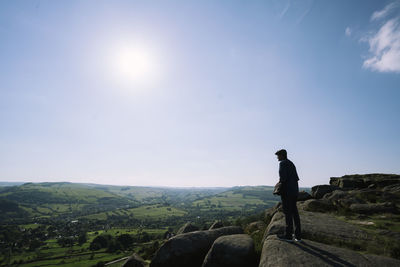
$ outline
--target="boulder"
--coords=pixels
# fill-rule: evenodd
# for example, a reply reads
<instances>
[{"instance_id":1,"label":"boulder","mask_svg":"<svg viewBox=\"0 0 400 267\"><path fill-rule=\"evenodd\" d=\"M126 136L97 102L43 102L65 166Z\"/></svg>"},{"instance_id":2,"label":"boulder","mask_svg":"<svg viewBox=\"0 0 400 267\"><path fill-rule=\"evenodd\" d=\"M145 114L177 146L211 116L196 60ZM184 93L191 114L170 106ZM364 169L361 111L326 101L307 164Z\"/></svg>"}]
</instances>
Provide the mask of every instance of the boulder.
<instances>
[{"instance_id":1,"label":"boulder","mask_svg":"<svg viewBox=\"0 0 400 267\"><path fill-rule=\"evenodd\" d=\"M365 201L362 200L355 196L349 195L348 196L342 199L338 199L337 202L337 206L340 207L347 209L353 204L365 204Z\"/></svg>"},{"instance_id":2,"label":"boulder","mask_svg":"<svg viewBox=\"0 0 400 267\"><path fill-rule=\"evenodd\" d=\"M323 199L325 199L329 201L334 205L336 206L340 206L340 201L344 199L345 198L349 197L349 193L346 191L339 190L335 190L331 192L324 195Z\"/></svg>"},{"instance_id":3,"label":"boulder","mask_svg":"<svg viewBox=\"0 0 400 267\"><path fill-rule=\"evenodd\" d=\"M400 196L400 182L399 184L395 184L387 186L382 189L384 192L388 192L392 194L394 194Z\"/></svg>"},{"instance_id":4,"label":"boulder","mask_svg":"<svg viewBox=\"0 0 400 267\"><path fill-rule=\"evenodd\" d=\"M229 235L220 237L216 239L211 248L207 254L204 260L202 267L240 267L245 266L252 267L257 265L257 257L255 251L253 239L249 236L245 234L236 234L234 235Z\"/></svg>"},{"instance_id":5,"label":"boulder","mask_svg":"<svg viewBox=\"0 0 400 267\"><path fill-rule=\"evenodd\" d=\"M319 242L333 244L340 244L349 247L354 247L354 245L363 244L367 242L373 242L375 241L374 237L369 234L365 231L354 225L338 219L330 214L316 212L300 211L300 216L302 231L302 236ZM283 234L285 227L285 218L283 212L278 212L273 217L265 232L263 240L265 240L269 235Z\"/></svg>"},{"instance_id":6,"label":"boulder","mask_svg":"<svg viewBox=\"0 0 400 267\"><path fill-rule=\"evenodd\" d=\"M303 208L306 212L307 211L326 212L335 210L335 206L329 200L325 199L310 199L301 204L302 210Z\"/></svg>"},{"instance_id":7,"label":"boulder","mask_svg":"<svg viewBox=\"0 0 400 267\"><path fill-rule=\"evenodd\" d=\"M166 241L158 250L150 265L152 267L183 267L187 266L196 267L202 265L204 258L214 242L220 236L236 234L242 234L243 230L239 227L235 226L229 226L211 230L199 231L177 235Z\"/></svg>"},{"instance_id":8,"label":"boulder","mask_svg":"<svg viewBox=\"0 0 400 267\"><path fill-rule=\"evenodd\" d=\"M281 211L282 211L282 206L281 202L279 202L273 207L269 208L265 210L264 217L265 222L268 224L276 212Z\"/></svg>"},{"instance_id":9,"label":"boulder","mask_svg":"<svg viewBox=\"0 0 400 267\"><path fill-rule=\"evenodd\" d=\"M375 188L376 187L381 188L390 185L396 184L400 184L400 175L392 174L380 174L374 173L376 174L370 174L358 175L360 174L352 175L345 175L341 177L330 177L330 183L331 185L346 189L359 189L366 188L373 184Z\"/></svg>"},{"instance_id":10,"label":"boulder","mask_svg":"<svg viewBox=\"0 0 400 267\"><path fill-rule=\"evenodd\" d=\"M351 204L349 208L352 212L364 214L384 213L397 213L397 211L396 207L393 203L387 202L383 203L378 203L358 204Z\"/></svg>"},{"instance_id":11,"label":"boulder","mask_svg":"<svg viewBox=\"0 0 400 267\"><path fill-rule=\"evenodd\" d=\"M381 200L382 200L383 191L378 189L370 188L363 188L365 189L354 190L350 191L351 194L364 201L365 202L375 203L380 201Z\"/></svg>"},{"instance_id":12,"label":"boulder","mask_svg":"<svg viewBox=\"0 0 400 267\"><path fill-rule=\"evenodd\" d=\"M333 191L338 188L336 186L328 185L316 185L311 188L311 194L313 198L318 199L322 198L324 195Z\"/></svg>"},{"instance_id":13,"label":"boulder","mask_svg":"<svg viewBox=\"0 0 400 267\"><path fill-rule=\"evenodd\" d=\"M326 194L322 199L327 200L332 203L335 207L336 209L338 208L342 208L349 209L350 205L353 204L363 204L367 202L359 197L361 197L358 190L342 191L344 190L335 190L330 193Z\"/></svg>"},{"instance_id":14,"label":"boulder","mask_svg":"<svg viewBox=\"0 0 400 267\"><path fill-rule=\"evenodd\" d=\"M263 221L255 221L257 222L253 222L248 225L247 226L245 230L245 232L250 233L252 233L258 230L262 230L265 229L266 225Z\"/></svg>"},{"instance_id":15,"label":"boulder","mask_svg":"<svg viewBox=\"0 0 400 267\"><path fill-rule=\"evenodd\" d=\"M285 228L285 217L283 212L281 211L275 213L267 227L267 228L264 233L262 243L269 235L276 234L284 234Z\"/></svg>"},{"instance_id":16,"label":"boulder","mask_svg":"<svg viewBox=\"0 0 400 267\"><path fill-rule=\"evenodd\" d=\"M177 235L180 234L192 232L199 230L199 228L198 227L194 225L189 222L184 225L177 231Z\"/></svg>"},{"instance_id":17,"label":"boulder","mask_svg":"<svg viewBox=\"0 0 400 267\"><path fill-rule=\"evenodd\" d=\"M261 255L259 267L265 267L269 266L273 267L300 266L369 266L381 266L400 266L400 261L398 260L381 256L363 254L350 250L303 239L303 243L290 243L280 240L274 235L267 237L264 243Z\"/></svg>"},{"instance_id":18,"label":"boulder","mask_svg":"<svg viewBox=\"0 0 400 267\"><path fill-rule=\"evenodd\" d=\"M222 222L220 221L216 221L210 226L209 230L216 229L220 228L224 226Z\"/></svg>"},{"instance_id":19,"label":"boulder","mask_svg":"<svg viewBox=\"0 0 400 267\"><path fill-rule=\"evenodd\" d=\"M298 194L297 201L304 201L312 198L312 197L308 192L304 191L300 191Z\"/></svg>"},{"instance_id":20,"label":"boulder","mask_svg":"<svg viewBox=\"0 0 400 267\"><path fill-rule=\"evenodd\" d=\"M336 186L341 188L344 189L348 189L365 188L364 183L362 179L355 177L348 177L342 176L344 177L331 177L330 180L330 185Z\"/></svg>"},{"instance_id":21,"label":"boulder","mask_svg":"<svg viewBox=\"0 0 400 267\"><path fill-rule=\"evenodd\" d=\"M148 266L145 262L140 256L135 253L133 255L128 258L122 266L123 267L144 267Z\"/></svg>"}]
</instances>

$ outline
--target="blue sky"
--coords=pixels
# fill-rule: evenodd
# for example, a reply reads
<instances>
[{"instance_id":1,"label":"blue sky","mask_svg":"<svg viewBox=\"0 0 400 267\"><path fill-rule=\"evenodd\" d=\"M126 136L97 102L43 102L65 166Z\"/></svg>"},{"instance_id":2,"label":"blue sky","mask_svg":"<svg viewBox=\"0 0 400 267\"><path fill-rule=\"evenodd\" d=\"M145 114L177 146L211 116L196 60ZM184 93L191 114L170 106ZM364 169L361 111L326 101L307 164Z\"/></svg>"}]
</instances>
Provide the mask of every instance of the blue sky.
<instances>
[{"instance_id":1,"label":"blue sky","mask_svg":"<svg viewBox=\"0 0 400 267\"><path fill-rule=\"evenodd\" d=\"M329 177L358 173L400 173L400 105L400 1L279 1L0 1L0 181L62 181L133 185L198 186L274 185L278 177L278 162L273 152L284 147L299 170L301 187L329 183Z\"/></svg>"}]
</instances>

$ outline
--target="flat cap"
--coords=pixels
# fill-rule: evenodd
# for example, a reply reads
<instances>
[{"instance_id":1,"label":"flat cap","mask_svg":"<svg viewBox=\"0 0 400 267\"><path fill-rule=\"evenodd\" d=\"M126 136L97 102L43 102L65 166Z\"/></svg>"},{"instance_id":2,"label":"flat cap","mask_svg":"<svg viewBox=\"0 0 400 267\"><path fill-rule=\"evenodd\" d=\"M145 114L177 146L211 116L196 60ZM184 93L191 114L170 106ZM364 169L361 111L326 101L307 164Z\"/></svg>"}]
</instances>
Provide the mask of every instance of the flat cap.
<instances>
[{"instance_id":1,"label":"flat cap","mask_svg":"<svg viewBox=\"0 0 400 267\"><path fill-rule=\"evenodd\" d=\"M284 149L280 149L282 150L278 150L275 154L276 155L285 155L286 156L287 155L287 151Z\"/></svg>"}]
</instances>

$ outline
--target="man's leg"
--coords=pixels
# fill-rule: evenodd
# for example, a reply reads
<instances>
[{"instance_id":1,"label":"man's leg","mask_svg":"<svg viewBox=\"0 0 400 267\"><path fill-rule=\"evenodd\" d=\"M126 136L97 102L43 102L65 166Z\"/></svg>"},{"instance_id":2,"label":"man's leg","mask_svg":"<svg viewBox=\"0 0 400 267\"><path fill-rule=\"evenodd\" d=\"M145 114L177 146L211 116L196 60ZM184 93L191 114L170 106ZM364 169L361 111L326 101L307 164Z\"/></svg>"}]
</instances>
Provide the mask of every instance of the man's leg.
<instances>
[{"instance_id":1,"label":"man's leg","mask_svg":"<svg viewBox=\"0 0 400 267\"><path fill-rule=\"evenodd\" d=\"M283 211L285 215L286 228L285 229L285 236L287 239L291 239L292 238L293 230L293 220L292 205L289 197L282 197L282 205Z\"/></svg>"},{"instance_id":2,"label":"man's leg","mask_svg":"<svg viewBox=\"0 0 400 267\"><path fill-rule=\"evenodd\" d=\"M293 206L292 211L293 209L293 218L295 226L295 238L299 240L301 239L301 226L300 219L297 207L297 197L296 197L293 202Z\"/></svg>"}]
</instances>

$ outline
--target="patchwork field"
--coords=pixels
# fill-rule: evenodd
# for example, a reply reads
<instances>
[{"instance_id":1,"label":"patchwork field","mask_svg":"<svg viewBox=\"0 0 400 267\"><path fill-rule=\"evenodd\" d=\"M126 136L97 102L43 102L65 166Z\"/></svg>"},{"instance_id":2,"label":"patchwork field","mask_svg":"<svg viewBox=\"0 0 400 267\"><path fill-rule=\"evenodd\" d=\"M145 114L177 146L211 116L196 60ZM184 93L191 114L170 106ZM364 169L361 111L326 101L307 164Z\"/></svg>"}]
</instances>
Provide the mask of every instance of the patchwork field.
<instances>
[{"instance_id":1,"label":"patchwork field","mask_svg":"<svg viewBox=\"0 0 400 267\"><path fill-rule=\"evenodd\" d=\"M263 186L255 187L211 188L166 188L132 187L62 183L47 183L35 184L29 183L21 185L0 187L0 238L5 241L0 244L0 266L89 266L101 264L123 258L135 251L145 259L149 260L163 241L166 234L175 232L185 223L190 221L201 229L209 227L215 220L223 220L227 224L233 224L241 217L257 213L275 204L278 198L272 195L272 187ZM117 263L109 266L120 266Z\"/></svg>"}]
</instances>

